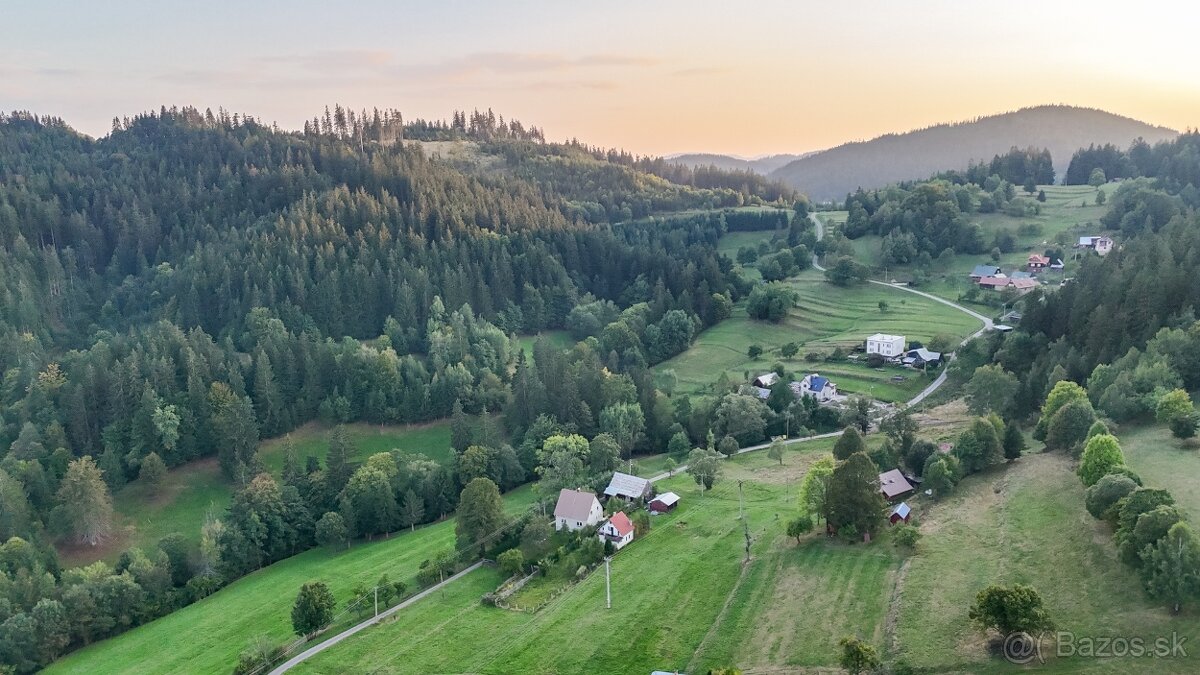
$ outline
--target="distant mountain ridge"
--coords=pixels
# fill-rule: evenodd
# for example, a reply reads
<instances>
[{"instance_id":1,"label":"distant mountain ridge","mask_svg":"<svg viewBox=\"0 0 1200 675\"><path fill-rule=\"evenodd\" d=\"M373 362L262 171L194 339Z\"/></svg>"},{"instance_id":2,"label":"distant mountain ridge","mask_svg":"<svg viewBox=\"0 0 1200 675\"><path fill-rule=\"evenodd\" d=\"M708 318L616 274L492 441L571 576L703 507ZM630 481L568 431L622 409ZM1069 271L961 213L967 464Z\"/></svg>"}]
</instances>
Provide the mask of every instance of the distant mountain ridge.
<instances>
[{"instance_id":1,"label":"distant mountain ridge","mask_svg":"<svg viewBox=\"0 0 1200 675\"><path fill-rule=\"evenodd\" d=\"M903 133L889 134L867 141L851 142L795 160L770 172L769 176L804 192L813 200L839 199L859 187L875 188L903 180L926 178L939 171L965 168L970 162L987 161L1015 146L1045 148L1051 151L1057 178L1061 180L1074 152L1091 144L1112 143L1124 149L1139 136L1151 144L1179 136L1177 131L1097 109L1060 105L1045 105L954 123L948 123Z\"/></svg>"},{"instance_id":2,"label":"distant mountain ridge","mask_svg":"<svg viewBox=\"0 0 1200 675\"><path fill-rule=\"evenodd\" d=\"M693 167L712 166L726 170L747 170L766 175L780 168L789 163L807 157L813 152L796 154L775 154L752 159L748 159L731 155L711 153L688 153L672 155L665 158L669 161Z\"/></svg>"}]
</instances>

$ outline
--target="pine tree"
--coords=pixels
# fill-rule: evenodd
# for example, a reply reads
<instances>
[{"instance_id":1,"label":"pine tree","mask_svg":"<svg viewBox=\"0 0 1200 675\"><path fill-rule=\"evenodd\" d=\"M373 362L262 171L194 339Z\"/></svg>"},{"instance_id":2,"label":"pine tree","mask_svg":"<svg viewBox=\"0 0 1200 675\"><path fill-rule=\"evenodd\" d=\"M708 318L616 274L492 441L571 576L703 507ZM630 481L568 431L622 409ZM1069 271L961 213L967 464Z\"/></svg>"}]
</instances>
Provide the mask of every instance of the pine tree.
<instances>
[{"instance_id":1,"label":"pine tree","mask_svg":"<svg viewBox=\"0 0 1200 675\"><path fill-rule=\"evenodd\" d=\"M69 534L81 543L96 546L111 533L113 508L111 498L101 472L89 455L71 462L59 488L56 509L57 519Z\"/></svg>"},{"instance_id":2,"label":"pine tree","mask_svg":"<svg viewBox=\"0 0 1200 675\"><path fill-rule=\"evenodd\" d=\"M463 411L463 407L460 400L455 399L452 409L451 416L451 445L454 450L460 453L472 444L474 435L472 426L469 419Z\"/></svg>"}]
</instances>

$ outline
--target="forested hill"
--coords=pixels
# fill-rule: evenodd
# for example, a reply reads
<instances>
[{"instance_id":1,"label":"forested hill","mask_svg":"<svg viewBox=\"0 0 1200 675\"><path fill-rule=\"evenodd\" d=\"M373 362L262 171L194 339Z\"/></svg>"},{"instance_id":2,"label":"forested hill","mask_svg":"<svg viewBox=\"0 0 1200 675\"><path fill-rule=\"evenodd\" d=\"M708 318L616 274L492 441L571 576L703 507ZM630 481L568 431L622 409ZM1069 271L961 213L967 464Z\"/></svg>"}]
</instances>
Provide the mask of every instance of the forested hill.
<instances>
[{"instance_id":1,"label":"forested hill","mask_svg":"<svg viewBox=\"0 0 1200 675\"><path fill-rule=\"evenodd\" d=\"M814 153L790 154L775 154L753 159L745 159L729 155L706 153L688 153L668 156L669 161L687 166L696 167L714 166L719 169L734 171L749 171L767 176L773 171L791 162L807 156Z\"/></svg>"},{"instance_id":2,"label":"forested hill","mask_svg":"<svg viewBox=\"0 0 1200 675\"><path fill-rule=\"evenodd\" d=\"M894 182L924 178L940 171L966 168L972 162L985 161L1014 147L1035 147L1049 149L1054 159L1056 173L1060 178L1065 174L1069 159L1076 150L1094 144L1112 143L1124 148L1139 136L1151 143L1176 137L1177 132L1099 110L1065 106L1040 106L954 124L945 124L900 134L890 134L863 142L848 143L792 162L772 172L770 176L804 192L815 200L839 199L858 188L878 188Z\"/></svg>"}]
</instances>

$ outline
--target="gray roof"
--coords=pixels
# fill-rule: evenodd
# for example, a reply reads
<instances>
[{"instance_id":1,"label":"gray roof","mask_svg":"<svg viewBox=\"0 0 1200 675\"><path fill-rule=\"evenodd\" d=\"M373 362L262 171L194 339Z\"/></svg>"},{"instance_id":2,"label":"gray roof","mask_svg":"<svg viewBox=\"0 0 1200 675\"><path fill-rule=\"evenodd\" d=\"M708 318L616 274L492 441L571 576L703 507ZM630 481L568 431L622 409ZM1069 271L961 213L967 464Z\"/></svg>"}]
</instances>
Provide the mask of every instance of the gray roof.
<instances>
[{"instance_id":1,"label":"gray roof","mask_svg":"<svg viewBox=\"0 0 1200 675\"><path fill-rule=\"evenodd\" d=\"M632 498L642 498L649 494L650 482L646 479L620 472L615 472L604 494L608 496L616 496Z\"/></svg>"},{"instance_id":2,"label":"gray roof","mask_svg":"<svg viewBox=\"0 0 1200 675\"><path fill-rule=\"evenodd\" d=\"M656 496L654 501L660 502L666 506L670 506L678 502L680 498L675 492L668 492Z\"/></svg>"},{"instance_id":3,"label":"gray roof","mask_svg":"<svg viewBox=\"0 0 1200 675\"><path fill-rule=\"evenodd\" d=\"M770 387L779 379L779 375L774 372L770 372L757 376L754 381L766 387Z\"/></svg>"},{"instance_id":4,"label":"gray roof","mask_svg":"<svg viewBox=\"0 0 1200 675\"><path fill-rule=\"evenodd\" d=\"M770 389L760 387L752 386L750 388L755 396L760 399L764 400L768 399L771 393Z\"/></svg>"},{"instance_id":5,"label":"gray roof","mask_svg":"<svg viewBox=\"0 0 1200 675\"><path fill-rule=\"evenodd\" d=\"M992 276L1000 272L1001 268L995 265L976 265L970 275L973 276L983 277Z\"/></svg>"},{"instance_id":6,"label":"gray roof","mask_svg":"<svg viewBox=\"0 0 1200 675\"><path fill-rule=\"evenodd\" d=\"M554 510L554 516L577 521L588 521L593 503L596 498L593 493L568 489L562 489Z\"/></svg>"},{"instance_id":7,"label":"gray roof","mask_svg":"<svg viewBox=\"0 0 1200 675\"><path fill-rule=\"evenodd\" d=\"M910 507L905 502L901 502L894 507L889 515L898 515L902 518L907 518L911 511Z\"/></svg>"}]
</instances>

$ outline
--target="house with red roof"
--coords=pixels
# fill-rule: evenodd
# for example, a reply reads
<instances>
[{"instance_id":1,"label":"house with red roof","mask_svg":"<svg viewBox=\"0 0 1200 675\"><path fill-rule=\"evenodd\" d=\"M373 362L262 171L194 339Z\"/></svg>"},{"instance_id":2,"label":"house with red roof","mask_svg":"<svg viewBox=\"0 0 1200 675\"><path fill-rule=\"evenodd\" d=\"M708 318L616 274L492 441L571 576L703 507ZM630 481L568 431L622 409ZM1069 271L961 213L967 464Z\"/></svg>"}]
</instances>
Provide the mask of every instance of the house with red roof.
<instances>
[{"instance_id":1,"label":"house with red roof","mask_svg":"<svg viewBox=\"0 0 1200 675\"><path fill-rule=\"evenodd\" d=\"M1031 254L1027 260L1027 265L1030 272L1034 272L1042 270L1048 267L1052 261L1048 256L1037 254Z\"/></svg>"},{"instance_id":2,"label":"house with red roof","mask_svg":"<svg viewBox=\"0 0 1200 675\"><path fill-rule=\"evenodd\" d=\"M613 545L614 549L619 550L632 541L634 537L634 525L624 512L617 512L601 525L598 531L598 537L602 543L606 541Z\"/></svg>"}]
</instances>

